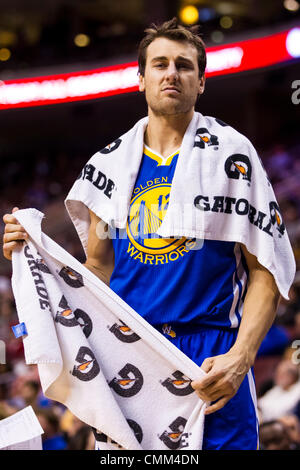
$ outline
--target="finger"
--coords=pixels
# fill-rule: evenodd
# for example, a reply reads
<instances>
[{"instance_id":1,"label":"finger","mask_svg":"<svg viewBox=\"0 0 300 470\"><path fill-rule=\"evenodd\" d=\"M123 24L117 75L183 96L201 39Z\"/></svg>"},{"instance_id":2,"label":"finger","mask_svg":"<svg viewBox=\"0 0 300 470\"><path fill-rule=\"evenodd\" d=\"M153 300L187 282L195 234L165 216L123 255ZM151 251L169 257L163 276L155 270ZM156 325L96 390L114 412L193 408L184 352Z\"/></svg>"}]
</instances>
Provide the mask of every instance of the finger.
<instances>
[{"instance_id":1,"label":"finger","mask_svg":"<svg viewBox=\"0 0 300 470\"><path fill-rule=\"evenodd\" d=\"M3 216L3 220L5 224L11 223L13 224L17 224L19 223L17 219L11 214L6 214Z\"/></svg>"},{"instance_id":2,"label":"finger","mask_svg":"<svg viewBox=\"0 0 300 470\"><path fill-rule=\"evenodd\" d=\"M223 396L223 397L213 404L207 407L205 411L205 415L208 415L213 413L219 410L224 407L231 397L229 396Z\"/></svg>"},{"instance_id":3,"label":"finger","mask_svg":"<svg viewBox=\"0 0 300 470\"><path fill-rule=\"evenodd\" d=\"M200 390L196 390L196 392L198 395L203 401L210 402L218 400L224 396L224 393L229 393L225 389L219 386L211 390L205 391Z\"/></svg>"},{"instance_id":4,"label":"finger","mask_svg":"<svg viewBox=\"0 0 300 470\"><path fill-rule=\"evenodd\" d=\"M202 362L201 367L201 368L204 372L208 373L211 369L213 366L214 361L213 358L207 358Z\"/></svg>"},{"instance_id":5,"label":"finger","mask_svg":"<svg viewBox=\"0 0 300 470\"><path fill-rule=\"evenodd\" d=\"M9 242L16 241L24 240L24 239L28 238L28 234L25 232L13 232L9 233L5 233L3 237L3 241L5 244Z\"/></svg>"},{"instance_id":6,"label":"finger","mask_svg":"<svg viewBox=\"0 0 300 470\"><path fill-rule=\"evenodd\" d=\"M20 209L18 207L14 207L12 211L12 213L17 211L18 210Z\"/></svg>"},{"instance_id":7,"label":"finger","mask_svg":"<svg viewBox=\"0 0 300 470\"><path fill-rule=\"evenodd\" d=\"M10 242L3 245L3 254L6 259L11 260L12 260L12 253L16 248L20 246L19 242L13 241L14 242Z\"/></svg>"},{"instance_id":8,"label":"finger","mask_svg":"<svg viewBox=\"0 0 300 470\"><path fill-rule=\"evenodd\" d=\"M216 372L212 370L204 377L197 381L195 381L191 383L192 387L194 386L195 389L201 390L206 393L208 389L216 384L223 376L223 371L218 371Z\"/></svg>"},{"instance_id":9,"label":"finger","mask_svg":"<svg viewBox=\"0 0 300 470\"><path fill-rule=\"evenodd\" d=\"M214 362L213 358L207 358L202 362L201 367L201 368L204 372L209 373L210 370L212 369ZM195 380L191 382L191 386L195 389L198 388L202 388L202 383L204 379L206 376L199 379Z\"/></svg>"},{"instance_id":10,"label":"finger","mask_svg":"<svg viewBox=\"0 0 300 470\"><path fill-rule=\"evenodd\" d=\"M23 232L26 233L24 228L19 224L15 224L7 223L5 226L5 233L19 232Z\"/></svg>"}]
</instances>

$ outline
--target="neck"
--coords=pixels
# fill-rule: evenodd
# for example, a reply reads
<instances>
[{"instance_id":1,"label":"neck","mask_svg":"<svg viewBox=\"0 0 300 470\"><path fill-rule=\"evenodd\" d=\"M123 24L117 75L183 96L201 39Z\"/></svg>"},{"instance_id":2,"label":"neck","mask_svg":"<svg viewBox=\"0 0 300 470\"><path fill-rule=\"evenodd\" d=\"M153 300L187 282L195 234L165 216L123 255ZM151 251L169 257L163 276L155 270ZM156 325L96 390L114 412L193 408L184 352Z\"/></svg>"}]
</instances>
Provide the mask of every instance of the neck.
<instances>
[{"instance_id":1,"label":"neck","mask_svg":"<svg viewBox=\"0 0 300 470\"><path fill-rule=\"evenodd\" d=\"M157 115L149 108L149 120L144 137L146 146L147 145L153 150L165 157L176 151L181 145L185 133L194 113L194 109L193 109L187 113L183 113L174 115Z\"/></svg>"}]
</instances>

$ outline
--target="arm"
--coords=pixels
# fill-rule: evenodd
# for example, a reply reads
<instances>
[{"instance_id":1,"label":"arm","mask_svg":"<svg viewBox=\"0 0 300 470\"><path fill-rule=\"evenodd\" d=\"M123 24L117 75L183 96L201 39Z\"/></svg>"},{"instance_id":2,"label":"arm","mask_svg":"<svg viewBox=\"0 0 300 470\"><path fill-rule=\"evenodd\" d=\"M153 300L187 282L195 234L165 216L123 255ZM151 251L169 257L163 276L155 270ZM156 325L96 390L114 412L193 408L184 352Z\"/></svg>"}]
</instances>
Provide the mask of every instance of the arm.
<instances>
[{"instance_id":1,"label":"arm","mask_svg":"<svg viewBox=\"0 0 300 470\"><path fill-rule=\"evenodd\" d=\"M203 370L207 372L207 376L201 380L192 382L192 385L202 399L209 402L214 401L215 403L206 409L206 414L209 414L221 408L235 395L245 376L253 364L261 342L271 326L275 318L280 296L279 292L272 274L259 263L256 257L249 253L244 245L242 245L242 250L245 256L249 272L249 277L247 293L245 297L242 319L236 341L232 348L225 354L205 359L201 366Z\"/></svg>"},{"instance_id":2,"label":"arm","mask_svg":"<svg viewBox=\"0 0 300 470\"><path fill-rule=\"evenodd\" d=\"M109 285L111 275L114 268L114 253L112 241L109 237L103 238L99 238L97 227L99 222L103 227L103 222L91 211L89 211L91 221L89 230L87 252L87 258L84 266L86 267L96 275L104 282ZM104 230L107 231L107 225L105 225Z\"/></svg>"}]
</instances>

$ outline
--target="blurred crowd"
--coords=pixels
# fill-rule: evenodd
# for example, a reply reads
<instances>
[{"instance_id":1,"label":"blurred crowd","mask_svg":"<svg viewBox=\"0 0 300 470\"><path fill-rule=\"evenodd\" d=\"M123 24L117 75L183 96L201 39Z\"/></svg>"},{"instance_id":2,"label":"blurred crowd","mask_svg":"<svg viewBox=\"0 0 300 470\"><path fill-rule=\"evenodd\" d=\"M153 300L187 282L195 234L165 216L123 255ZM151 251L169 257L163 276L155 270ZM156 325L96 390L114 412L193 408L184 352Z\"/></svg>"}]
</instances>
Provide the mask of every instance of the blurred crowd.
<instances>
[{"instance_id":1,"label":"blurred crowd","mask_svg":"<svg viewBox=\"0 0 300 470\"><path fill-rule=\"evenodd\" d=\"M260 348L254 367L256 382L260 428L260 448L267 450L300 450L300 252L300 172L299 147L288 148L281 145L277 145L267 151L261 153L262 160L274 189L294 252L298 271L290 291L290 301L281 299L275 322L266 336ZM78 450L94 448L94 431L75 417L62 405L48 399L43 395L36 365L25 365L22 339L14 337L11 326L19 323L10 283L11 265L2 255L0 277L0 338L6 345L6 357L5 364L0 364L0 420L31 404L45 432L42 436L44 449ZM56 155L45 152L27 160L10 159L0 177L2 191L0 211L1 215L0 231L2 235L4 226L1 217L15 206L20 208L35 207L46 214L48 228L53 227L53 233L46 232L74 256L81 260L82 248L72 224L62 223L68 219L63 206L63 201L86 160L90 156L72 155L61 153ZM72 168L67 164L72 157ZM64 180L58 177L63 174Z\"/></svg>"}]
</instances>

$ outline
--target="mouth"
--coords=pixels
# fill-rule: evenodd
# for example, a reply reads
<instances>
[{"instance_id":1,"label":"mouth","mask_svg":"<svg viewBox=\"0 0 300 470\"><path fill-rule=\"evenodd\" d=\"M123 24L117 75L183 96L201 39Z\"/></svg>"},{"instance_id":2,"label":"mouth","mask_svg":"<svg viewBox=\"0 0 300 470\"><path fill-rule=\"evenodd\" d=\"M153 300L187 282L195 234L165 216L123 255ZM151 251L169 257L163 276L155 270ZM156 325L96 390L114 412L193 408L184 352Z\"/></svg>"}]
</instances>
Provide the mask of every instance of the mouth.
<instances>
[{"instance_id":1,"label":"mouth","mask_svg":"<svg viewBox=\"0 0 300 470\"><path fill-rule=\"evenodd\" d=\"M171 87L166 87L161 91L174 94L179 94L180 92L180 90L178 88L174 87L173 87L169 86Z\"/></svg>"}]
</instances>

